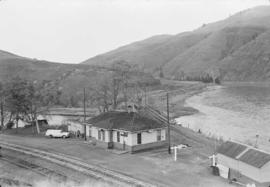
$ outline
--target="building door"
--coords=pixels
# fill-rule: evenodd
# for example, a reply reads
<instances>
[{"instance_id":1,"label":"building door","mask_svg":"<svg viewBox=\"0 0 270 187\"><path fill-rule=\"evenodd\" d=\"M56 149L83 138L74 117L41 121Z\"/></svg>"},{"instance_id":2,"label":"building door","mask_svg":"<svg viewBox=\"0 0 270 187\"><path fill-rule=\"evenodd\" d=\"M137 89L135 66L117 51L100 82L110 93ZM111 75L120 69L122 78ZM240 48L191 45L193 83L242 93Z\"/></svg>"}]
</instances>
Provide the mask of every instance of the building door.
<instances>
[{"instance_id":1,"label":"building door","mask_svg":"<svg viewBox=\"0 0 270 187\"><path fill-rule=\"evenodd\" d=\"M113 148L113 130L109 130L109 139L108 148L111 149Z\"/></svg>"},{"instance_id":2,"label":"building door","mask_svg":"<svg viewBox=\"0 0 270 187\"><path fill-rule=\"evenodd\" d=\"M161 141L161 130L157 130L157 141Z\"/></svg>"},{"instance_id":3,"label":"building door","mask_svg":"<svg viewBox=\"0 0 270 187\"><path fill-rule=\"evenodd\" d=\"M142 139L141 138L141 133L138 133L137 136L137 144L141 144L142 140L141 142Z\"/></svg>"},{"instance_id":4,"label":"building door","mask_svg":"<svg viewBox=\"0 0 270 187\"><path fill-rule=\"evenodd\" d=\"M89 127L89 137L92 137L91 129Z\"/></svg>"},{"instance_id":5,"label":"building door","mask_svg":"<svg viewBox=\"0 0 270 187\"><path fill-rule=\"evenodd\" d=\"M109 141L112 142L113 142L113 131L111 129L109 132Z\"/></svg>"},{"instance_id":6,"label":"building door","mask_svg":"<svg viewBox=\"0 0 270 187\"><path fill-rule=\"evenodd\" d=\"M121 132L117 131L117 142L120 142L120 133Z\"/></svg>"}]
</instances>

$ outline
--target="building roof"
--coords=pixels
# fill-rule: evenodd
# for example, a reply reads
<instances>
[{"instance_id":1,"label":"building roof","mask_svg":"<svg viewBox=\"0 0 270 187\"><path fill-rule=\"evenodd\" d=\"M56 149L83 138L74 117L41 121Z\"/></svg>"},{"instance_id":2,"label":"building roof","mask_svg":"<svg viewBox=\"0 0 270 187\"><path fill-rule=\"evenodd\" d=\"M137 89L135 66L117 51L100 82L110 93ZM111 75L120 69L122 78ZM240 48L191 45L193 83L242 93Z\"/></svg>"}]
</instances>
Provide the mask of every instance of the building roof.
<instances>
[{"instance_id":1,"label":"building roof","mask_svg":"<svg viewBox=\"0 0 270 187\"><path fill-rule=\"evenodd\" d=\"M217 152L226 156L236 159L249 165L253 166L257 168L261 168L262 167L270 161L270 153L268 153L250 146L235 142L229 141L227 141L220 146Z\"/></svg>"},{"instance_id":2,"label":"building roof","mask_svg":"<svg viewBox=\"0 0 270 187\"><path fill-rule=\"evenodd\" d=\"M137 131L141 131L160 128L164 128L166 127L164 124L160 123L153 119L151 119L140 114L133 112L127 113L129 112L122 112L114 111L112 112L107 112L99 115L87 121L89 123L96 127L107 129L116 129L134 132Z\"/></svg>"},{"instance_id":3,"label":"building roof","mask_svg":"<svg viewBox=\"0 0 270 187\"><path fill-rule=\"evenodd\" d=\"M234 158L235 158L247 148L247 147L241 144L236 143L234 142L228 141L224 143L218 148L217 152L229 157Z\"/></svg>"},{"instance_id":4,"label":"building roof","mask_svg":"<svg viewBox=\"0 0 270 187\"><path fill-rule=\"evenodd\" d=\"M240 157L239 160L255 167L260 168L270 161L270 154L253 149L250 149Z\"/></svg>"}]
</instances>

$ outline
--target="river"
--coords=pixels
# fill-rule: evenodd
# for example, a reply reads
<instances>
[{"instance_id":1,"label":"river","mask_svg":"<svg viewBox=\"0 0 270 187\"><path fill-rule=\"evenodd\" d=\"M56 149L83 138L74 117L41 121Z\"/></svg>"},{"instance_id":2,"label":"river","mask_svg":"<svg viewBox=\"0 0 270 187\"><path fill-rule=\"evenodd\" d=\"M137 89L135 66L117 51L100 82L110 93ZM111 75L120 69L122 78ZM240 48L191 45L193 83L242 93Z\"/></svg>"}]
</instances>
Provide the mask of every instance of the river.
<instances>
[{"instance_id":1,"label":"river","mask_svg":"<svg viewBox=\"0 0 270 187\"><path fill-rule=\"evenodd\" d=\"M202 93L191 97L187 99L185 105L198 109L201 112L190 116L184 116L176 119L177 123L197 131L200 129L206 135L226 140L230 139L253 145L257 144L258 148L270 151L270 83L226 83L221 86L210 86Z\"/></svg>"}]
</instances>

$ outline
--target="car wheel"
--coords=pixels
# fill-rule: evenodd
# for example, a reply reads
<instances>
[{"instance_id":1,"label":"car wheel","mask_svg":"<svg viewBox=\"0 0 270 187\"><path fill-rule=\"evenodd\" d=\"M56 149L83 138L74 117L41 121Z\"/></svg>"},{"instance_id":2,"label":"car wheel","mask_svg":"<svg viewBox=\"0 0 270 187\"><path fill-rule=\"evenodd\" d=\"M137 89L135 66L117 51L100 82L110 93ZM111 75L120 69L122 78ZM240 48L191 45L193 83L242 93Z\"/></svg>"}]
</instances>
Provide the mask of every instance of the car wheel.
<instances>
[{"instance_id":1,"label":"car wheel","mask_svg":"<svg viewBox=\"0 0 270 187\"><path fill-rule=\"evenodd\" d=\"M51 135L48 136L51 138L53 138L53 136Z\"/></svg>"},{"instance_id":2,"label":"car wheel","mask_svg":"<svg viewBox=\"0 0 270 187\"><path fill-rule=\"evenodd\" d=\"M61 137L64 139L67 137L65 135Z\"/></svg>"}]
</instances>

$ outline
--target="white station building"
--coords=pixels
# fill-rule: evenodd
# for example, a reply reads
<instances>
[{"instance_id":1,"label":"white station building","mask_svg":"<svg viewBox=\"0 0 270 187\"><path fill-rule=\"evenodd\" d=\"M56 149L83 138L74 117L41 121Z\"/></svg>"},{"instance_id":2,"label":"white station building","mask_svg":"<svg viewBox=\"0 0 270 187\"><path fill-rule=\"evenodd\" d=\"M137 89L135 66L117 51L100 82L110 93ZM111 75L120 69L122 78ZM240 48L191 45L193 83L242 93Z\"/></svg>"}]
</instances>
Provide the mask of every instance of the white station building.
<instances>
[{"instance_id":1,"label":"white station building","mask_svg":"<svg viewBox=\"0 0 270 187\"><path fill-rule=\"evenodd\" d=\"M137 151L156 148L161 147L167 145L166 132L166 125L163 124L153 119L151 119L143 115L136 112L124 112L114 111L101 114L91 119L87 122L91 127L89 136L96 140L97 145L110 149L117 148L115 149L126 150L132 153Z\"/></svg>"}]
</instances>

